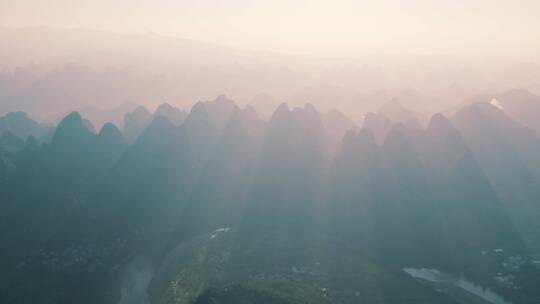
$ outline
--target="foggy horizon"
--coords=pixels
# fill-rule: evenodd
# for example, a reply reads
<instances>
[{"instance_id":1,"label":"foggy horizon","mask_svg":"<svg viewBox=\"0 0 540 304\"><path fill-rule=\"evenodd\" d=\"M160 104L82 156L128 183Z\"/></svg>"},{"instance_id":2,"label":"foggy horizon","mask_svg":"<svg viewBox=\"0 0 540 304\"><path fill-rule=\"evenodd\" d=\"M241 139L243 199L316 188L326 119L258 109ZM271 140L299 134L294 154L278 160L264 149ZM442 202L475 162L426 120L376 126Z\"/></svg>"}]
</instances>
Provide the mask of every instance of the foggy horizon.
<instances>
[{"instance_id":1,"label":"foggy horizon","mask_svg":"<svg viewBox=\"0 0 540 304\"><path fill-rule=\"evenodd\" d=\"M187 1L164 3L119 1L111 3L105 1L81 2L26 0L22 1L3 1L0 5L0 25L20 27L41 26L109 31L114 33L133 34L155 33L180 38L197 40L234 47L320 57L355 57L359 54L364 55L428 54L471 57L476 59L508 56L524 60L539 60L540 44L536 38L540 35L540 22L534 12L540 9L538 2L530 0L520 1L518 5L502 1L491 1L477 0L461 4L442 1L428 2L416 0L400 3L385 1L359 3L352 1L336 1L330 4L323 1L299 1L291 3L286 1L260 2L241 0L223 2Z\"/></svg>"}]
</instances>

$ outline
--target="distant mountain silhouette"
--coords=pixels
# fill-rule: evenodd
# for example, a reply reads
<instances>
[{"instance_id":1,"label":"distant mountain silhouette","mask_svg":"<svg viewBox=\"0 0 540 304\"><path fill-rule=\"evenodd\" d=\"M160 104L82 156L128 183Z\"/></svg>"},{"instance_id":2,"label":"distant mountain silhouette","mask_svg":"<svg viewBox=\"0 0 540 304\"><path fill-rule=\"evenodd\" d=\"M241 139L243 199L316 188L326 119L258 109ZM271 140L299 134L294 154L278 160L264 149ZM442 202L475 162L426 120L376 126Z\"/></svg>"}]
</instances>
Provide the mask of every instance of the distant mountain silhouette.
<instances>
[{"instance_id":1,"label":"distant mountain silhouette","mask_svg":"<svg viewBox=\"0 0 540 304\"><path fill-rule=\"evenodd\" d=\"M89 124L88 120L84 120L78 112L73 112L66 116L60 123L56 129L55 133L51 142L51 147L64 146L70 146L77 147L84 144L91 138L95 135L95 130L91 124Z\"/></svg>"},{"instance_id":2,"label":"distant mountain silhouette","mask_svg":"<svg viewBox=\"0 0 540 304\"><path fill-rule=\"evenodd\" d=\"M170 120L174 125L178 126L183 123L187 115L184 111L179 110L179 109L174 107L167 103L162 103L156 110L154 114L154 117L161 116L163 116Z\"/></svg>"},{"instance_id":3,"label":"distant mountain silhouette","mask_svg":"<svg viewBox=\"0 0 540 304\"><path fill-rule=\"evenodd\" d=\"M387 117L394 123L401 123L405 126L409 128L417 129L421 128L421 122L419 116L415 113L409 110L404 107L396 100L390 100L381 106L377 112L377 114L383 115Z\"/></svg>"},{"instance_id":4,"label":"distant mountain silhouette","mask_svg":"<svg viewBox=\"0 0 540 304\"><path fill-rule=\"evenodd\" d=\"M76 109L81 115L85 117L94 124L96 128L101 129L105 124L109 122L119 126L123 125L124 114L131 112L138 106L128 101L125 102L112 108L100 108L89 106L91 107L83 107Z\"/></svg>"},{"instance_id":5,"label":"distant mountain silhouette","mask_svg":"<svg viewBox=\"0 0 540 304\"><path fill-rule=\"evenodd\" d=\"M266 93L260 93L255 95L251 101L250 104L255 110L262 119L268 120L271 116L279 104L270 94Z\"/></svg>"},{"instance_id":6,"label":"distant mountain silhouette","mask_svg":"<svg viewBox=\"0 0 540 304\"><path fill-rule=\"evenodd\" d=\"M224 95L221 95L212 101L201 102L204 104L209 116L216 128L222 130L229 122L233 115L233 114L238 107L233 101L229 99Z\"/></svg>"},{"instance_id":7,"label":"distant mountain silhouette","mask_svg":"<svg viewBox=\"0 0 540 304\"><path fill-rule=\"evenodd\" d=\"M370 112L365 115L362 128L371 129L376 140L379 145L382 145L386 137L386 136L392 125L392 123L389 118L388 118L382 114L378 114Z\"/></svg>"},{"instance_id":8,"label":"distant mountain silhouette","mask_svg":"<svg viewBox=\"0 0 540 304\"><path fill-rule=\"evenodd\" d=\"M138 137L149 124L151 120L151 114L145 107L139 106L133 112L125 114L124 119L123 133L125 137L130 143L136 141Z\"/></svg>"}]
</instances>

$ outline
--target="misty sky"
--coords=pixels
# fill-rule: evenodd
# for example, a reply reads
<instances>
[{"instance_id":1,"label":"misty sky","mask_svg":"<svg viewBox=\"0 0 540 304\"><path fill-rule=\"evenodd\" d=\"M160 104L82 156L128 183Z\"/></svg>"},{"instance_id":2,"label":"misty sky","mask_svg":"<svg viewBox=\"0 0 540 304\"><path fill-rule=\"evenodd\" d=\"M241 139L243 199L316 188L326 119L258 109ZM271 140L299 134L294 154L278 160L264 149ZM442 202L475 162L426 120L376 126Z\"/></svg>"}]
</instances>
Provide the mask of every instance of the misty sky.
<instances>
[{"instance_id":1,"label":"misty sky","mask_svg":"<svg viewBox=\"0 0 540 304\"><path fill-rule=\"evenodd\" d=\"M446 1L434 0L388 1L336 0L332 1L310 0L287 1L221 0L118 0L114 1L98 0L89 1L77 0L0 0L0 25L21 27L30 26L43 26L97 29L126 33L142 33L151 32L219 43L226 45L293 53L329 56L353 56L359 54L392 54L396 53L501 56L537 59L540 49L540 0L505 1L499 0Z\"/></svg>"}]
</instances>

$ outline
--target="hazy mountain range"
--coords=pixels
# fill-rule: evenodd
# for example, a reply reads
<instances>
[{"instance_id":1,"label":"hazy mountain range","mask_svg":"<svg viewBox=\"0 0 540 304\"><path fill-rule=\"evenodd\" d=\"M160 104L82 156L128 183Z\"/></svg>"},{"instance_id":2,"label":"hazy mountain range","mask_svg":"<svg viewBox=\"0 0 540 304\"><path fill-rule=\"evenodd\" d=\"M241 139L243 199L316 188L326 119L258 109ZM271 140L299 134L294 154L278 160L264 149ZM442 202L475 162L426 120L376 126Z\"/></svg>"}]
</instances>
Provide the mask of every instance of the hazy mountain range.
<instances>
[{"instance_id":1,"label":"hazy mountain range","mask_svg":"<svg viewBox=\"0 0 540 304\"><path fill-rule=\"evenodd\" d=\"M286 102L297 107L308 102L325 112L336 108L357 120L366 112L375 111L389 100L395 99L412 111L422 113L426 120L435 113L445 111L461 105L463 101L481 94L495 95L513 88L524 88L536 95L540 94L540 67L537 63L506 60L493 62L446 56L411 55L393 56L360 56L356 58L321 58L226 47L210 43L153 34L131 35L80 29L59 29L43 27L17 28L1 27L0 32L0 114L22 110L35 117L39 116L52 121L72 111L77 111L95 120L97 125L116 118L110 117L106 120L99 114L103 109L110 110L122 107L124 112L131 103L153 108L165 101L184 109L190 108L195 101L211 99L225 91L242 106L253 102L264 106L268 117L279 103ZM264 93L274 97L275 102L263 102Z\"/></svg>"},{"instance_id":2,"label":"hazy mountain range","mask_svg":"<svg viewBox=\"0 0 540 304\"><path fill-rule=\"evenodd\" d=\"M512 91L495 96L481 97L445 115L422 116L393 99L358 122L337 111L321 113L311 103L299 108L280 103L270 115L258 115L257 105L273 102L268 96L260 96L260 101L242 108L223 94L210 101L197 102L188 112L164 103L153 112L143 107L130 106L112 116L124 115L121 125L88 120L76 112L66 115L56 127L38 123L19 111L0 118L0 261L2 272L0 294L3 303L414 303L537 303L540 298L540 220L540 142L537 123L539 98L524 91Z\"/></svg>"}]
</instances>

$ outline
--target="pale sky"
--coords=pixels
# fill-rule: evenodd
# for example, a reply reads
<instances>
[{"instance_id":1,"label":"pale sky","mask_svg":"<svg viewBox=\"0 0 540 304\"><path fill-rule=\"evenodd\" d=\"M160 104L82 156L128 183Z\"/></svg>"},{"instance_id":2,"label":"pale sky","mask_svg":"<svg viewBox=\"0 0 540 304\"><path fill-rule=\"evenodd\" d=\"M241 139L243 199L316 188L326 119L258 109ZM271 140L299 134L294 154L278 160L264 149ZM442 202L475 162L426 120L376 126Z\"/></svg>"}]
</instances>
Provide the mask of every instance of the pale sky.
<instances>
[{"instance_id":1,"label":"pale sky","mask_svg":"<svg viewBox=\"0 0 540 304\"><path fill-rule=\"evenodd\" d=\"M396 53L504 56L512 56L520 58L537 58L540 53L540 0L484 0L454 1L430 0L390 1L334 0L330 1L312 0L281 0L265 1L243 0L95 0L91 1L75 0L0 0L0 25L16 27L39 26L97 29L125 33L145 33L150 32L218 43L224 45L290 53L324 56L350 56L361 53L374 54L392 54Z\"/></svg>"}]
</instances>

